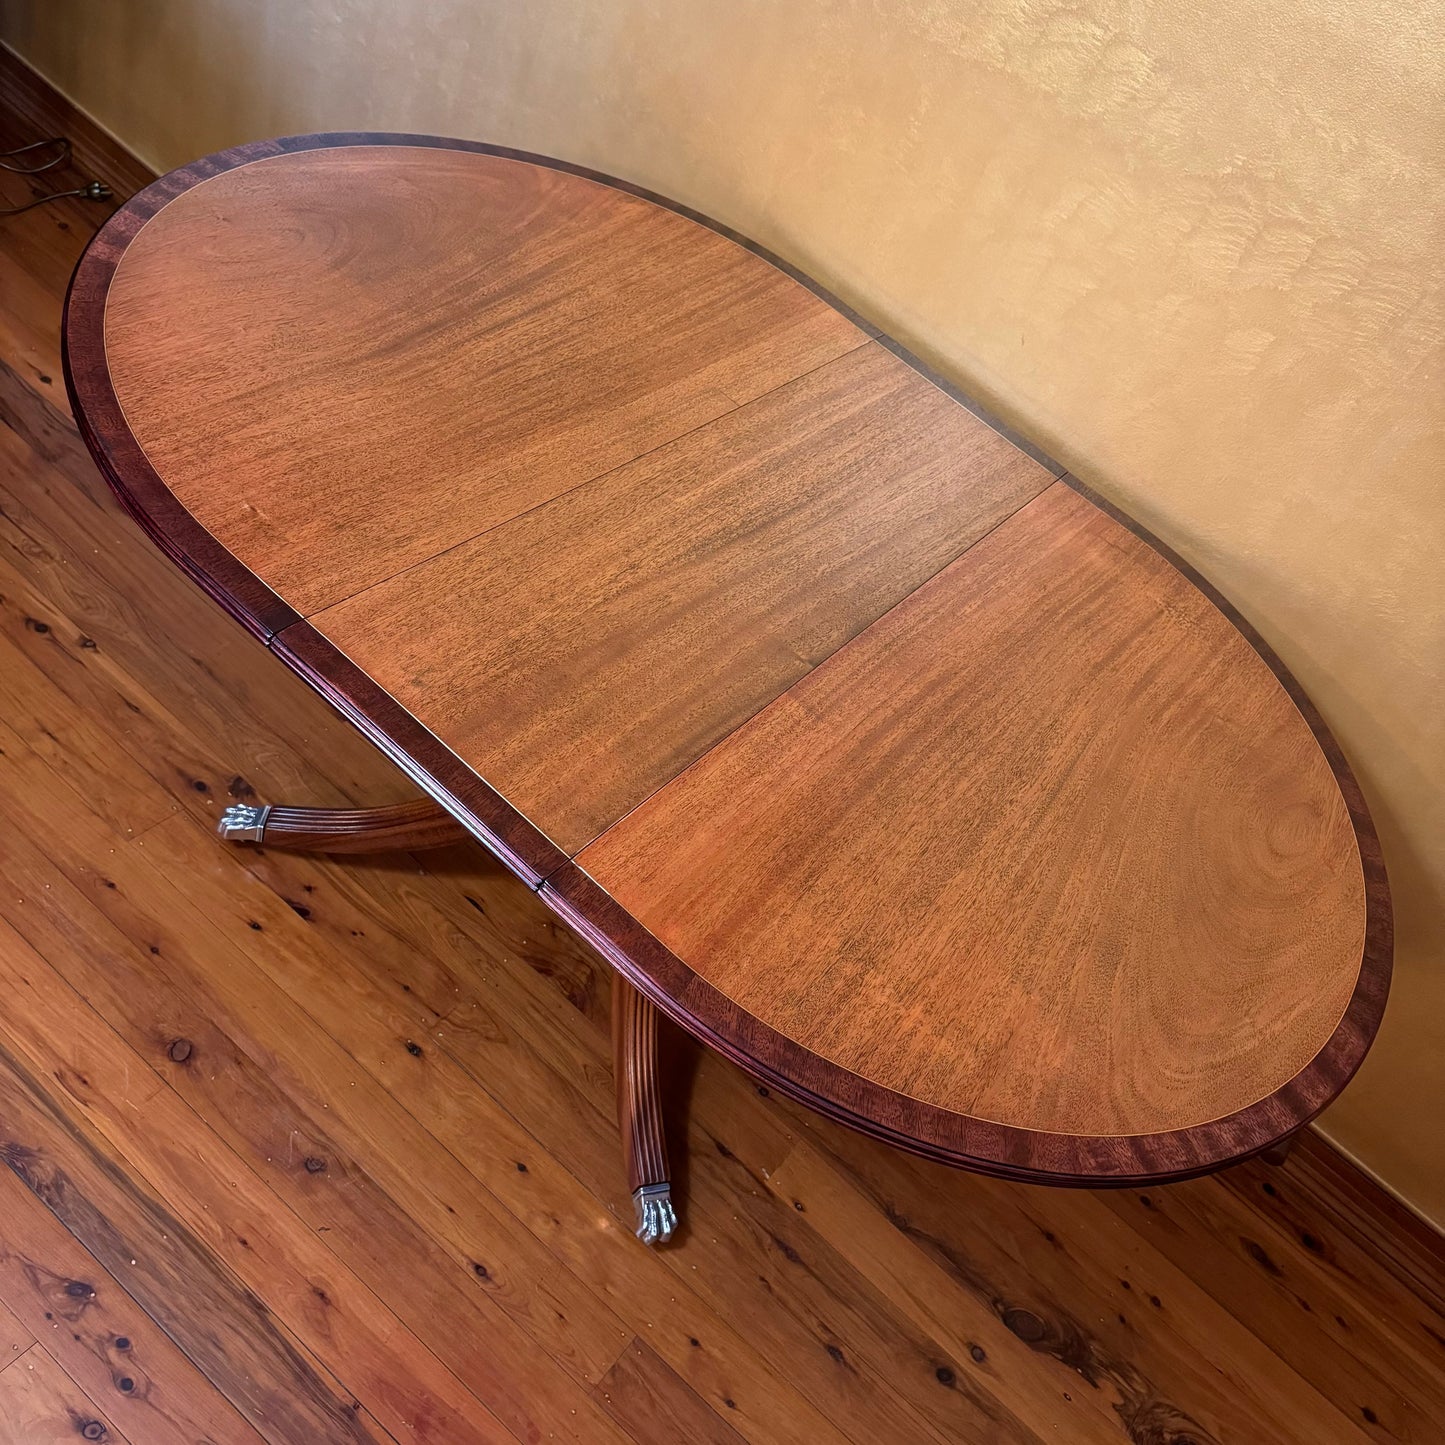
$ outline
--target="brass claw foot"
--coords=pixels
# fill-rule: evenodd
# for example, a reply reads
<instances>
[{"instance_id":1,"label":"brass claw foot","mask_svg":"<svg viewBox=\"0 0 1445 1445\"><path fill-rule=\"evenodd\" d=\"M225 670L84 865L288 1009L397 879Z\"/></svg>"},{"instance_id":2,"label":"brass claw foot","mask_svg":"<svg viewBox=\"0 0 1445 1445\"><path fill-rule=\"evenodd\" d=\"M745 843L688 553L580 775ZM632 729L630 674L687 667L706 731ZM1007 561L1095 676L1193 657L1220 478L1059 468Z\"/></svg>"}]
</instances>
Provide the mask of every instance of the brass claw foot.
<instances>
[{"instance_id":1,"label":"brass claw foot","mask_svg":"<svg viewBox=\"0 0 1445 1445\"><path fill-rule=\"evenodd\" d=\"M269 805L232 804L225 809L218 824L218 834L228 842L247 842L260 843L263 839L267 817L271 810Z\"/></svg>"},{"instance_id":2,"label":"brass claw foot","mask_svg":"<svg viewBox=\"0 0 1445 1445\"><path fill-rule=\"evenodd\" d=\"M666 1243L672 1237L678 1222L668 1183L642 1186L633 1192L637 1221L636 1237L650 1246Z\"/></svg>"}]
</instances>

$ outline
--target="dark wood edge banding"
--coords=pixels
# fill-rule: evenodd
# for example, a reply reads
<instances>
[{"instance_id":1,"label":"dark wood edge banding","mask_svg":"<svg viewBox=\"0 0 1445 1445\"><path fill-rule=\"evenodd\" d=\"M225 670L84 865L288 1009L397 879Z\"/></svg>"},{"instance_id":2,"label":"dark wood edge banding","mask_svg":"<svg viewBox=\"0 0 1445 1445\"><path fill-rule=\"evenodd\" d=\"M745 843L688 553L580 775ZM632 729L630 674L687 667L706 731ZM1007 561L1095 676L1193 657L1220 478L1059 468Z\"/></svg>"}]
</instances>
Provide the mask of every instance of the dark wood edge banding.
<instances>
[{"instance_id":1,"label":"dark wood edge banding","mask_svg":"<svg viewBox=\"0 0 1445 1445\"><path fill-rule=\"evenodd\" d=\"M1186 1178L1261 1152L1306 1124L1339 1093L1358 1067L1378 1028L1391 976L1392 926L1388 885L1377 838L1363 795L1337 743L1296 680L1229 602L1151 534L1102 498L798 269L722 224L643 188L587 168L507 147L409 134L331 133L251 143L197 161L162 178L123 206L94 237L78 266L65 302L62 345L67 386L81 435L113 490L163 551L365 733L416 782L448 809L667 1016L761 1080L836 1120L915 1153L1002 1177L1070 1185L1130 1185ZM1336 1031L1306 1067L1279 1090L1236 1114L1185 1129L1149 1135L1093 1137L1031 1131L971 1118L888 1090L828 1062L778 1033L714 989L648 932L505 799L275 594L191 517L151 467L126 424L108 376L103 335L105 296L126 247L147 221L174 197L211 177L272 155L353 145L434 147L476 152L557 169L653 202L727 237L789 275L1157 551L1205 593L1259 653L1292 698L1318 741L1345 799L1358 842L1366 895L1365 947L1355 989Z\"/></svg>"},{"instance_id":2,"label":"dark wood edge banding","mask_svg":"<svg viewBox=\"0 0 1445 1445\"><path fill-rule=\"evenodd\" d=\"M433 798L453 814L531 888L538 888L544 876L569 861L567 856L451 750L308 622L293 623L270 640L271 649L319 692Z\"/></svg>"},{"instance_id":3,"label":"dark wood edge banding","mask_svg":"<svg viewBox=\"0 0 1445 1445\"><path fill-rule=\"evenodd\" d=\"M104 328L107 293L124 251L146 222L172 199L208 177L281 150L275 142L261 142L201 161L165 176L131 198L111 216L90 241L71 278L62 311L61 342L63 372L77 428L111 488L154 542L232 615L263 641L300 617L193 517L158 476L129 428L112 385L105 353Z\"/></svg>"},{"instance_id":4,"label":"dark wood edge banding","mask_svg":"<svg viewBox=\"0 0 1445 1445\"><path fill-rule=\"evenodd\" d=\"M1034 1131L978 1119L890 1090L818 1056L770 1027L708 984L620 906L579 865L569 863L546 879L539 896L666 1015L757 1079L838 1122L916 1154L999 1177L1079 1187L1131 1186L1185 1179L1259 1153L1301 1128L1334 1098L1362 1059L1384 1006L1389 974L1362 970L1351 1004L1334 1036L1309 1066L1275 1093L1229 1116L1185 1129L1143 1135L1087 1136Z\"/></svg>"}]
</instances>

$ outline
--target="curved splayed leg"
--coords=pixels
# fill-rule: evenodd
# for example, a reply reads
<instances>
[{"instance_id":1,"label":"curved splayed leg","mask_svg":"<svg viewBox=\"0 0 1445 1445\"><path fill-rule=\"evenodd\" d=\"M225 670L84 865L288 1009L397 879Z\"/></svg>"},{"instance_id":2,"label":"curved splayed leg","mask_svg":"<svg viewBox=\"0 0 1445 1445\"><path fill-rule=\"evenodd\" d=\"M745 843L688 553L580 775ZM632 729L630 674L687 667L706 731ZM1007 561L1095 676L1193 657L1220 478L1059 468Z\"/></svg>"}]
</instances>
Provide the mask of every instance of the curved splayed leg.
<instances>
[{"instance_id":1,"label":"curved splayed leg","mask_svg":"<svg viewBox=\"0 0 1445 1445\"><path fill-rule=\"evenodd\" d=\"M369 809L329 809L240 804L225 809L217 830L226 841L260 843L273 848L324 853L357 854L419 850L450 845L470 838L470 832L443 807L427 798L413 802Z\"/></svg>"}]
</instances>

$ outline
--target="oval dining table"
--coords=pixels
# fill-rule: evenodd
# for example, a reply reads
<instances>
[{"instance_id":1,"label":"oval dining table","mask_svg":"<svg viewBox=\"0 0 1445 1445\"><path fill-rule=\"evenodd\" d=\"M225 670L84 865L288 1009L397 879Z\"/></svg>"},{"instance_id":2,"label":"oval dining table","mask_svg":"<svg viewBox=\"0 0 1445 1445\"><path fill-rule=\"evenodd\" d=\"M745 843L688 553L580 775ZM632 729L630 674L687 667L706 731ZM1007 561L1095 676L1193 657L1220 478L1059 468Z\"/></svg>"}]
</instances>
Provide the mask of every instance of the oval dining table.
<instances>
[{"instance_id":1,"label":"oval dining table","mask_svg":"<svg viewBox=\"0 0 1445 1445\"><path fill-rule=\"evenodd\" d=\"M331 134L246 144L169 173L117 211L82 256L67 299L63 338L73 411L92 454L126 507L167 555L401 766L427 797L393 808L233 807L222 834L266 846L360 853L477 838L611 964L619 1117L641 1238L661 1242L675 1229L656 1060L659 1012L767 1084L860 1131L945 1163L1037 1184L1132 1185L1187 1177L1280 1148L1343 1089L1374 1038L1389 987L1391 926L1387 883L1369 813L1339 746L1286 668L1222 596L1160 543L795 268L689 208L583 167L485 144L408 135Z\"/></svg>"}]
</instances>

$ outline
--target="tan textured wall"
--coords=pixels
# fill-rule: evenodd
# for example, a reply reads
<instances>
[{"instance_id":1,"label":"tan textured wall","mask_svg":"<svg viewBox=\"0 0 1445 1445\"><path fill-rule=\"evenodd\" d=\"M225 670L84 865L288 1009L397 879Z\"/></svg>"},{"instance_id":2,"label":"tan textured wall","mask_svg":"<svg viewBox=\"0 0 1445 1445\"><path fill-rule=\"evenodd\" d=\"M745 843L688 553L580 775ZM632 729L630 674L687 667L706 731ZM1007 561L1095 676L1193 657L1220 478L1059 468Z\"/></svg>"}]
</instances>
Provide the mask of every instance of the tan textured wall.
<instances>
[{"instance_id":1,"label":"tan textured wall","mask_svg":"<svg viewBox=\"0 0 1445 1445\"><path fill-rule=\"evenodd\" d=\"M1258 624L1315 696L1360 771L1382 831L1398 908L1396 991L1376 1052L1326 1121L1328 1133L1420 1209L1445 1224L1445 425L1440 257L1445 246L1445 22L1437 7L1344 0L1173 0L511 0L7 0L0 35L143 157L162 168L255 136L329 128L411 129L482 138L564 156L648 185L717 216L793 259L953 375L1201 566Z\"/></svg>"}]
</instances>

